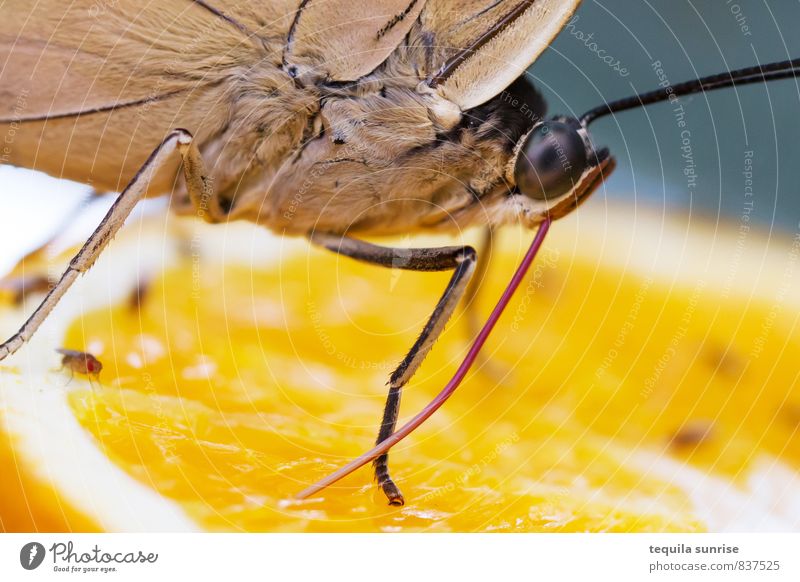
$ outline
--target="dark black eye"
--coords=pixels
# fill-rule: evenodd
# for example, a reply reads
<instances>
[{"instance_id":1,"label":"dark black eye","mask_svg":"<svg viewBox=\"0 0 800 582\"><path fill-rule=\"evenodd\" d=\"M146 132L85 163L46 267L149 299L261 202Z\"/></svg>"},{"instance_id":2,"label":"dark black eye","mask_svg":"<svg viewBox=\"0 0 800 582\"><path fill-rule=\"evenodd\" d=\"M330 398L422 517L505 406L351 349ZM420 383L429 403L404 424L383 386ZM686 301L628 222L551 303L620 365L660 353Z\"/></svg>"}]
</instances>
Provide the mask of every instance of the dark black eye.
<instances>
[{"instance_id":1,"label":"dark black eye","mask_svg":"<svg viewBox=\"0 0 800 582\"><path fill-rule=\"evenodd\" d=\"M515 166L515 178L518 189L525 195L536 200L554 200L568 193L575 185L587 167L586 147L576 128L566 123L558 121L548 121L542 123L531 132L521 150Z\"/></svg>"}]
</instances>

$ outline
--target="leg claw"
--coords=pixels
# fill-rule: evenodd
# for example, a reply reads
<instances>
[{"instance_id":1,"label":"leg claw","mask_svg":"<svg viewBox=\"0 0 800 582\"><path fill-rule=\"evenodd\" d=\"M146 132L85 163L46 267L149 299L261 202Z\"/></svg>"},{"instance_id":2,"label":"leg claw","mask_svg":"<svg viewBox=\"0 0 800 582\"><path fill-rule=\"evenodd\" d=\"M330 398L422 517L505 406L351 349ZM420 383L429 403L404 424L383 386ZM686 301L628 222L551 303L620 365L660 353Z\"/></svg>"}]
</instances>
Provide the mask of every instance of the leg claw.
<instances>
[{"instance_id":1,"label":"leg claw","mask_svg":"<svg viewBox=\"0 0 800 582\"><path fill-rule=\"evenodd\" d=\"M388 504L391 506L403 506L405 502L403 495L393 481L390 480L385 482L381 485L384 492L388 499Z\"/></svg>"}]
</instances>

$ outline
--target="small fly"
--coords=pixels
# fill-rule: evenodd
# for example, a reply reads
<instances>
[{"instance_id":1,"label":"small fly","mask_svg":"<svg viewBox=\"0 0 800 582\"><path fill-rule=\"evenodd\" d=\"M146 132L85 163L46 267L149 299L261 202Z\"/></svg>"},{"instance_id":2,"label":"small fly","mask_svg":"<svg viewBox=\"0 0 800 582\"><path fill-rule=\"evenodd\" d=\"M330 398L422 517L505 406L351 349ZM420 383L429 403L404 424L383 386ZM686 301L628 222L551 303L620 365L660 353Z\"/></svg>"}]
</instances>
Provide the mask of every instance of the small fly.
<instances>
[{"instance_id":1,"label":"small fly","mask_svg":"<svg viewBox=\"0 0 800 582\"><path fill-rule=\"evenodd\" d=\"M99 373L103 370L103 365L96 357L89 353L64 348L60 348L55 351L62 355L62 370L66 369L70 371L70 382L74 377L75 373L88 376L90 379L99 380Z\"/></svg>"}]
</instances>

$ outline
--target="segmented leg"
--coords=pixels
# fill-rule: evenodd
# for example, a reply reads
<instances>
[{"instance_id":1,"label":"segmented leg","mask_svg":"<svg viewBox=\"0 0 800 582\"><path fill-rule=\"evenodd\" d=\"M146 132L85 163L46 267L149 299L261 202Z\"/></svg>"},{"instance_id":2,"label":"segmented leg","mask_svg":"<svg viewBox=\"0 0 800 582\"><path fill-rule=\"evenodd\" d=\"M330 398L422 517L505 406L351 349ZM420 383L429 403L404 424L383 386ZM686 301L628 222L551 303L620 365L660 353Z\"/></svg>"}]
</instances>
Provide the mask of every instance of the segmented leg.
<instances>
[{"instance_id":1,"label":"segmented leg","mask_svg":"<svg viewBox=\"0 0 800 582\"><path fill-rule=\"evenodd\" d=\"M482 327L485 320L480 314L477 303L477 297L481 287L485 282L491 258L496 231L490 226L486 226L483 230L478 250L478 258L475 272L466 289L463 303L467 326L468 340L473 341ZM477 369L489 379L497 384L507 380L507 373L493 363L482 351L476 359Z\"/></svg>"},{"instance_id":2,"label":"segmented leg","mask_svg":"<svg viewBox=\"0 0 800 582\"><path fill-rule=\"evenodd\" d=\"M29 340L79 275L89 270L109 242L116 234L137 203L143 198L151 178L175 150L179 150L184 162L183 167L190 198L199 205L203 200L208 207L213 196L210 189L210 181L206 176L198 149L193 142L191 134L187 130L177 129L171 132L153 152L124 190L120 194L99 225L71 261L65 272L29 318L15 334L0 346L0 361L15 352Z\"/></svg>"},{"instance_id":3,"label":"segmented leg","mask_svg":"<svg viewBox=\"0 0 800 582\"><path fill-rule=\"evenodd\" d=\"M394 432L398 416L402 389L409 381L433 346L463 296L475 269L477 254L473 248L466 246L459 246L439 248L401 249L387 248L348 238L313 233L310 238L314 243L345 256L380 266L416 271L437 271L454 270L453 274L444 292L418 338L400 364L390 376L388 394L376 443L382 442ZM377 457L373 463L376 481L387 497L390 505L404 505L403 495L388 473L388 453Z\"/></svg>"},{"instance_id":4,"label":"segmented leg","mask_svg":"<svg viewBox=\"0 0 800 582\"><path fill-rule=\"evenodd\" d=\"M477 261L475 273L466 289L464 299L464 309L467 316L467 322L470 340L474 339L483 322L477 310L476 299L487 273L493 245L494 232L491 226L488 226L483 229L481 238L478 249L479 260Z\"/></svg>"}]
</instances>

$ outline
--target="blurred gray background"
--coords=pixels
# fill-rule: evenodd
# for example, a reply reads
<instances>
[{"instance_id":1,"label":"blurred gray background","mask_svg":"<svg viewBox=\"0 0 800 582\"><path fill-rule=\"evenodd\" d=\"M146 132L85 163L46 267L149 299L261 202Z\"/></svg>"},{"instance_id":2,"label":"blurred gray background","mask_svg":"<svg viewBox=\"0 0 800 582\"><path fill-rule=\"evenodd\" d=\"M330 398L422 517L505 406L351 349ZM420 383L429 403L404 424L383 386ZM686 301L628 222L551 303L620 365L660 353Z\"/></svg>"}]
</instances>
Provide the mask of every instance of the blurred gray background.
<instances>
[{"instance_id":1,"label":"blurred gray background","mask_svg":"<svg viewBox=\"0 0 800 582\"><path fill-rule=\"evenodd\" d=\"M597 121L591 128L597 145L608 145L619 162L605 192L608 197L657 206L667 212L675 210L702 214L705 218L739 221L748 206L755 223L797 232L800 221L800 162L797 144L800 134L800 80L785 80L681 98L687 128L679 128L672 104L657 105ZM657 88L659 79L652 65L659 60L671 84L697 77L762 63L800 57L800 0L643 0L584 0L576 18L531 69L550 105L550 113L580 114L592 107L620 97ZM752 196L745 196L746 164L752 162ZM682 131L689 130L691 159L684 158ZM693 185L683 171L688 169L697 175Z\"/></svg>"}]
</instances>

